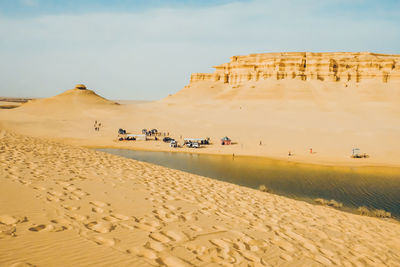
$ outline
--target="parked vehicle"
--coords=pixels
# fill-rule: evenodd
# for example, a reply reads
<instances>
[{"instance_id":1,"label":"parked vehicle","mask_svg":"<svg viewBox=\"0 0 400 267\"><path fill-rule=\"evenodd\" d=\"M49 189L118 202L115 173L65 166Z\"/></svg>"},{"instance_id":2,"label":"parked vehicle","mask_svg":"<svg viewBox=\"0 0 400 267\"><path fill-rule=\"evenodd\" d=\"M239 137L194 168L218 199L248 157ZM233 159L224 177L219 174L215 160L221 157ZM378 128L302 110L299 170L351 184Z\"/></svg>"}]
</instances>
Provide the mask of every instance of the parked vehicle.
<instances>
[{"instance_id":1,"label":"parked vehicle","mask_svg":"<svg viewBox=\"0 0 400 267\"><path fill-rule=\"evenodd\" d=\"M169 137L164 137L163 140L163 142L170 143L171 141L175 141L175 140Z\"/></svg>"},{"instance_id":2,"label":"parked vehicle","mask_svg":"<svg viewBox=\"0 0 400 267\"><path fill-rule=\"evenodd\" d=\"M353 148L352 151L352 153L351 157L354 158L369 158L369 155L365 153L362 153L362 155L359 148Z\"/></svg>"},{"instance_id":3,"label":"parked vehicle","mask_svg":"<svg viewBox=\"0 0 400 267\"><path fill-rule=\"evenodd\" d=\"M192 144L192 148L199 148L200 146L200 144L196 142L195 142L193 143Z\"/></svg>"},{"instance_id":4,"label":"parked vehicle","mask_svg":"<svg viewBox=\"0 0 400 267\"><path fill-rule=\"evenodd\" d=\"M199 148L200 146L201 145L197 142L187 142L186 145L187 147L192 148Z\"/></svg>"},{"instance_id":5,"label":"parked vehicle","mask_svg":"<svg viewBox=\"0 0 400 267\"><path fill-rule=\"evenodd\" d=\"M210 138L206 137L208 138L185 138L184 140L184 144L191 143L198 143L200 145L206 145L210 144Z\"/></svg>"},{"instance_id":6,"label":"parked vehicle","mask_svg":"<svg viewBox=\"0 0 400 267\"><path fill-rule=\"evenodd\" d=\"M222 138L221 139L221 145L231 145L231 139L226 136Z\"/></svg>"},{"instance_id":7,"label":"parked vehicle","mask_svg":"<svg viewBox=\"0 0 400 267\"><path fill-rule=\"evenodd\" d=\"M121 128L118 130L118 134L126 134L126 130L125 130Z\"/></svg>"},{"instance_id":8,"label":"parked vehicle","mask_svg":"<svg viewBox=\"0 0 400 267\"><path fill-rule=\"evenodd\" d=\"M177 141L173 140L170 142L170 147L174 147L174 148L178 147L178 145Z\"/></svg>"}]
</instances>

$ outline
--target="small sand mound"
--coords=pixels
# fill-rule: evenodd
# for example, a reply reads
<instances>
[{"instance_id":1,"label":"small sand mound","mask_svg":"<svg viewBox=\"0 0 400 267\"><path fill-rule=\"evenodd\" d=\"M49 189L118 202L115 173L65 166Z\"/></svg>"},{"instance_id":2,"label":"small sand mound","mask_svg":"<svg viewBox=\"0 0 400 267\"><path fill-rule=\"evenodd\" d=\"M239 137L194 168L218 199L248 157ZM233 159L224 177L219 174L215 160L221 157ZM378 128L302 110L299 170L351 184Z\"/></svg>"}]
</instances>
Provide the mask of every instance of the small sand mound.
<instances>
[{"instance_id":1,"label":"small sand mound","mask_svg":"<svg viewBox=\"0 0 400 267\"><path fill-rule=\"evenodd\" d=\"M70 115L77 112L80 114L82 110L95 109L103 109L109 107L117 106L118 104L112 101L110 101L100 96L93 91L86 88L86 86L82 84L78 84L72 89L66 91L58 95L51 97L42 99L38 99L32 100L22 105L18 110L23 111L28 111L32 114L40 115L53 114L68 114Z\"/></svg>"}]
</instances>

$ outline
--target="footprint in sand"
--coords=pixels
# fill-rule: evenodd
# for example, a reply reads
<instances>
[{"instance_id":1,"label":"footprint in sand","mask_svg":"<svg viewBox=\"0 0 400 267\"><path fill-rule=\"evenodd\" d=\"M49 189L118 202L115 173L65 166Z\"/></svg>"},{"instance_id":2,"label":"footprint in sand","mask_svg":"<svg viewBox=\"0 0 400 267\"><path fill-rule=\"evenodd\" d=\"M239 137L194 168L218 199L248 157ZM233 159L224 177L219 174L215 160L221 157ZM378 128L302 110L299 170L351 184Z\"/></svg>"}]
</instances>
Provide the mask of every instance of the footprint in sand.
<instances>
[{"instance_id":1,"label":"footprint in sand","mask_svg":"<svg viewBox=\"0 0 400 267\"><path fill-rule=\"evenodd\" d=\"M107 238L99 236L97 236L93 238L93 241L99 245L102 245L113 246L118 243L120 242L120 240L115 238Z\"/></svg>"},{"instance_id":2,"label":"footprint in sand","mask_svg":"<svg viewBox=\"0 0 400 267\"><path fill-rule=\"evenodd\" d=\"M241 241L236 241L238 242L234 242L233 247L238 250L242 251L246 250L246 245Z\"/></svg>"},{"instance_id":3,"label":"footprint in sand","mask_svg":"<svg viewBox=\"0 0 400 267\"><path fill-rule=\"evenodd\" d=\"M172 211L176 210L176 207L172 205L168 205L166 204L162 206L164 207L164 208L169 210Z\"/></svg>"},{"instance_id":4,"label":"footprint in sand","mask_svg":"<svg viewBox=\"0 0 400 267\"><path fill-rule=\"evenodd\" d=\"M122 221L125 221L130 219L130 217L122 214L120 214L114 213L116 214L111 214L110 216Z\"/></svg>"},{"instance_id":5,"label":"footprint in sand","mask_svg":"<svg viewBox=\"0 0 400 267\"><path fill-rule=\"evenodd\" d=\"M33 187L34 189L43 191L47 190L47 188L42 186L37 185Z\"/></svg>"},{"instance_id":6,"label":"footprint in sand","mask_svg":"<svg viewBox=\"0 0 400 267\"><path fill-rule=\"evenodd\" d=\"M76 190L70 193L76 196L77 197L83 197L89 195L88 193L84 192L79 189Z\"/></svg>"},{"instance_id":7,"label":"footprint in sand","mask_svg":"<svg viewBox=\"0 0 400 267\"><path fill-rule=\"evenodd\" d=\"M244 259L248 260L246 261L251 261L256 263L260 263L261 259L261 258L250 252L246 251L240 251L240 253Z\"/></svg>"},{"instance_id":8,"label":"footprint in sand","mask_svg":"<svg viewBox=\"0 0 400 267\"><path fill-rule=\"evenodd\" d=\"M56 183L64 187L67 187L73 185L71 183L62 181L60 181L56 182Z\"/></svg>"},{"instance_id":9,"label":"footprint in sand","mask_svg":"<svg viewBox=\"0 0 400 267\"><path fill-rule=\"evenodd\" d=\"M190 225L189 228L194 231L199 232L204 230L200 227L196 225Z\"/></svg>"},{"instance_id":10,"label":"footprint in sand","mask_svg":"<svg viewBox=\"0 0 400 267\"><path fill-rule=\"evenodd\" d=\"M148 232L153 232L157 230L157 228L147 224L143 223L142 223L136 222L138 223L135 223L134 227Z\"/></svg>"},{"instance_id":11,"label":"footprint in sand","mask_svg":"<svg viewBox=\"0 0 400 267\"><path fill-rule=\"evenodd\" d=\"M122 228L130 230L134 230L135 227L126 223L119 223L119 226L123 227Z\"/></svg>"},{"instance_id":12,"label":"footprint in sand","mask_svg":"<svg viewBox=\"0 0 400 267\"><path fill-rule=\"evenodd\" d=\"M33 182L27 180L23 180L22 179L18 180L21 184L25 185L29 185Z\"/></svg>"},{"instance_id":13,"label":"footprint in sand","mask_svg":"<svg viewBox=\"0 0 400 267\"><path fill-rule=\"evenodd\" d=\"M186 222L195 218L196 221L196 216L194 217L193 216L192 212L185 212L187 213L182 212L179 216L179 217L182 221Z\"/></svg>"},{"instance_id":14,"label":"footprint in sand","mask_svg":"<svg viewBox=\"0 0 400 267\"><path fill-rule=\"evenodd\" d=\"M65 204L61 206L63 207L63 208L67 210L72 211L78 210L81 208L78 206L76 206Z\"/></svg>"},{"instance_id":15,"label":"footprint in sand","mask_svg":"<svg viewBox=\"0 0 400 267\"><path fill-rule=\"evenodd\" d=\"M48 191L47 193L51 195L51 196L58 197L62 197L64 194L62 192L54 191Z\"/></svg>"},{"instance_id":16,"label":"footprint in sand","mask_svg":"<svg viewBox=\"0 0 400 267\"><path fill-rule=\"evenodd\" d=\"M85 225L87 228L93 231L100 233L107 233L112 231L116 227L112 224L107 222L100 222L94 221Z\"/></svg>"},{"instance_id":17,"label":"footprint in sand","mask_svg":"<svg viewBox=\"0 0 400 267\"><path fill-rule=\"evenodd\" d=\"M97 207L93 207L92 210L93 212L98 213L104 213L104 209Z\"/></svg>"},{"instance_id":18,"label":"footprint in sand","mask_svg":"<svg viewBox=\"0 0 400 267\"><path fill-rule=\"evenodd\" d=\"M162 251L166 248L162 243L154 241L148 241L145 245L144 247L158 252Z\"/></svg>"},{"instance_id":19,"label":"footprint in sand","mask_svg":"<svg viewBox=\"0 0 400 267\"><path fill-rule=\"evenodd\" d=\"M110 204L99 201L93 201L89 202L89 203L97 207L103 208L107 206L110 206L108 205Z\"/></svg>"},{"instance_id":20,"label":"footprint in sand","mask_svg":"<svg viewBox=\"0 0 400 267\"><path fill-rule=\"evenodd\" d=\"M15 225L15 224L24 222L28 221L27 217L24 217L20 218L8 215L0 215L0 224L11 225Z\"/></svg>"},{"instance_id":21,"label":"footprint in sand","mask_svg":"<svg viewBox=\"0 0 400 267\"><path fill-rule=\"evenodd\" d=\"M79 214L69 214L71 215L66 215L71 219L77 221L84 221L88 219L88 216L83 215Z\"/></svg>"},{"instance_id":22,"label":"footprint in sand","mask_svg":"<svg viewBox=\"0 0 400 267\"><path fill-rule=\"evenodd\" d=\"M102 218L103 220L113 223L119 222L119 220L114 217L110 216L106 216Z\"/></svg>"},{"instance_id":23,"label":"footprint in sand","mask_svg":"<svg viewBox=\"0 0 400 267\"><path fill-rule=\"evenodd\" d=\"M68 184L62 189L72 192L76 190L77 190L79 189L71 184Z\"/></svg>"},{"instance_id":24,"label":"footprint in sand","mask_svg":"<svg viewBox=\"0 0 400 267\"><path fill-rule=\"evenodd\" d=\"M170 231L160 232L169 238L173 241L177 241L176 242L183 240L181 239L184 239L184 235L180 232L179 231L175 231L169 230Z\"/></svg>"},{"instance_id":25,"label":"footprint in sand","mask_svg":"<svg viewBox=\"0 0 400 267\"><path fill-rule=\"evenodd\" d=\"M218 247L222 249L228 249L230 248L230 244L227 242L221 239L213 239L209 240L209 242Z\"/></svg>"},{"instance_id":26,"label":"footprint in sand","mask_svg":"<svg viewBox=\"0 0 400 267\"><path fill-rule=\"evenodd\" d=\"M167 243L171 241L168 237L161 233L155 232L157 233L152 233L148 236L151 238L155 240L156 241L163 243Z\"/></svg>"},{"instance_id":27,"label":"footprint in sand","mask_svg":"<svg viewBox=\"0 0 400 267\"><path fill-rule=\"evenodd\" d=\"M57 232L69 229L71 229L71 223L67 220L63 218L57 218L50 221L55 224L57 225L54 228L55 231Z\"/></svg>"},{"instance_id":28,"label":"footprint in sand","mask_svg":"<svg viewBox=\"0 0 400 267\"><path fill-rule=\"evenodd\" d=\"M57 197L51 196L53 195L49 195L46 197L47 201L52 202L57 202L64 201L64 200Z\"/></svg>"},{"instance_id":29,"label":"footprint in sand","mask_svg":"<svg viewBox=\"0 0 400 267\"><path fill-rule=\"evenodd\" d=\"M154 251L150 249L142 247L133 247L135 248L128 249L126 252L130 254L134 254L140 257L144 257L150 260L156 260L158 257L157 253Z\"/></svg>"},{"instance_id":30,"label":"footprint in sand","mask_svg":"<svg viewBox=\"0 0 400 267\"><path fill-rule=\"evenodd\" d=\"M80 200L81 198L77 196L73 195L70 195L69 198L71 200Z\"/></svg>"},{"instance_id":31,"label":"footprint in sand","mask_svg":"<svg viewBox=\"0 0 400 267\"><path fill-rule=\"evenodd\" d=\"M31 227L28 229L29 231L38 232L42 231L46 229L47 230L52 230L52 227L44 225L45 224L41 224L33 227Z\"/></svg>"},{"instance_id":32,"label":"footprint in sand","mask_svg":"<svg viewBox=\"0 0 400 267\"><path fill-rule=\"evenodd\" d=\"M178 258L174 256L166 254L165 254L161 256L157 259L157 262L163 265L167 266L176 267L180 267L189 266L189 265L185 263L185 262Z\"/></svg>"},{"instance_id":33,"label":"footprint in sand","mask_svg":"<svg viewBox=\"0 0 400 267\"><path fill-rule=\"evenodd\" d=\"M3 235L15 236L16 228L14 225L10 225L0 224L0 236Z\"/></svg>"}]
</instances>

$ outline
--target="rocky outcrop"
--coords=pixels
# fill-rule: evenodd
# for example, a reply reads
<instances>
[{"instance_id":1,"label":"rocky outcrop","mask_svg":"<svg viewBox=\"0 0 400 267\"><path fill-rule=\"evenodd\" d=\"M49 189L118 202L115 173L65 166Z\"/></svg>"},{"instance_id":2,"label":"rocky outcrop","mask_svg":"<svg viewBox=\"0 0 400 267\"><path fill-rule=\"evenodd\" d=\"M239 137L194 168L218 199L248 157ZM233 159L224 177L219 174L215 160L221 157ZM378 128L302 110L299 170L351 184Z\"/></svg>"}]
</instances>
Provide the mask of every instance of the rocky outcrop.
<instances>
[{"instance_id":1,"label":"rocky outcrop","mask_svg":"<svg viewBox=\"0 0 400 267\"><path fill-rule=\"evenodd\" d=\"M295 79L303 81L314 80L337 82L353 82L357 83L368 80L375 80L384 83L392 81L400 81L400 55L396 55L378 54L366 52L346 52L324 53L298 52L289 52L285 53L275 53L253 54L245 56L235 56L231 57L231 61L214 67L216 70L213 74L207 73L195 73L191 75L191 83L202 81L208 81L224 83L232 85L237 85L252 81L256 81L272 79L278 80L291 79Z\"/></svg>"},{"instance_id":2,"label":"rocky outcrop","mask_svg":"<svg viewBox=\"0 0 400 267\"><path fill-rule=\"evenodd\" d=\"M87 89L85 85L83 84L77 84L75 87L75 89L86 90Z\"/></svg>"}]
</instances>

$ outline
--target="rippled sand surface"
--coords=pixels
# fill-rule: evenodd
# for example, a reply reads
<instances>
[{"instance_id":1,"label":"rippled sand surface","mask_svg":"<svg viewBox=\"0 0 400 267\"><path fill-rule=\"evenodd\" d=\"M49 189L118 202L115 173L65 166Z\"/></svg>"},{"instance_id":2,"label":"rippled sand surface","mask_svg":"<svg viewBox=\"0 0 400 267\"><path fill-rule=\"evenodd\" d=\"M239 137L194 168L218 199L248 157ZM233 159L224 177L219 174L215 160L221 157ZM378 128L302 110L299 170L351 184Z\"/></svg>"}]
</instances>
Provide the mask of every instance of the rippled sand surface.
<instances>
[{"instance_id":1,"label":"rippled sand surface","mask_svg":"<svg viewBox=\"0 0 400 267\"><path fill-rule=\"evenodd\" d=\"M225 266L300 265L307 266L330 265L347 266L379 265L400 266L400 223L345 213L327 207L315 206L302 202L158 166L87 149L20 135L0 130L0 265L75 266L191 266L214 266L218 264Z\"/></svg>"}]
</instances>

